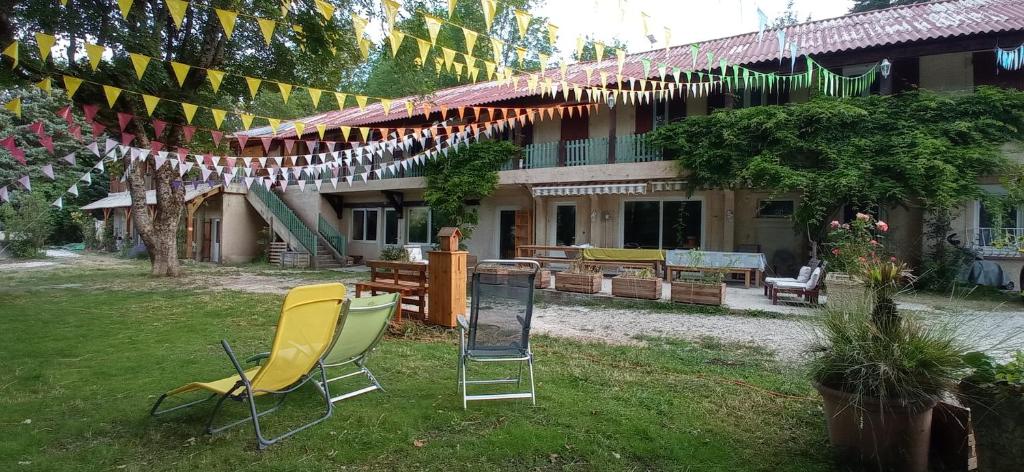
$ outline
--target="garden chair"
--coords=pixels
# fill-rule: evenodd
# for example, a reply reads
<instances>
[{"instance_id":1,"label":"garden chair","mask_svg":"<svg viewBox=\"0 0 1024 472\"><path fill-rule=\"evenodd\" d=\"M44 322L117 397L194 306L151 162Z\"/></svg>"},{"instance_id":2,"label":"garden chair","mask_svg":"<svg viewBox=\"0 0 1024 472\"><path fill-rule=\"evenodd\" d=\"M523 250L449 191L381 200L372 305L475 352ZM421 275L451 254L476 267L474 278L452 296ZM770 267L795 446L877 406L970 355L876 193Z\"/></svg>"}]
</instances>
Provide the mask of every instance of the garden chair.
<instances>
[{"instance_id":1,"label":"garden chair","mask_svg":"<svg viewBox=\"0 0 1024 472\"><path fill-rule=\"evenodd\" d=\"M778 304L780 294L794 294L802 298L808 303L818 305L822 282L825 276L824 267L817 267L812 271L810 276L806 282L779 282L772 284L770 291L772 304L774 305Z\"/></svg>"},{"instance_id":2,"label":"garden chair","mask_svg":"<svg viewBox=\"0 0 1024 472\"><path fill-rule=\"evenodd\" d=\"M318 383L324 391L329 391L327 384L361 374L365 374L372 385L330 398L331 403L379 389L384 390L365 364L367 358L376 347L386 332L390 321L399 307L399 293L389 293L376 296L351 299L346 302L347 315L342 320L335 342L328 350L323 362L325 369L349 368L349 372L327 380L323 383Z\"/></svg>"},{"instance_id":3,"label":"garden chair","mask_svg":"<svg viewBox=\"0 0 1024 472\"><path fill-rule=\"evenodd\" d=\"M776 283L782 282L793 283L805 283L810 277L814 269L825 263L812 258L806 266L801 267L796 278L786 277L766 277L764 280L764 295L769 297L771 292L770 287Z\"/></svg>"},{"instance_id":4,"label":"garden chair","mask_svg":"<svg viewBox=\"0 0 1024 472\"><path fill-rule=\"evenodd\" d=\"M460 331L460 346L458 372L458 383L465 410L469 401L528 398L536 405L533 369L533 356L530 349L529 338L533 307L534 282L541 265L535 261L513 260L486 260L477 265L473 273L470 314L469 319L460 316L458 320ZM469 379L469 366L473 363L517 363L518 373L515 377L496 379ZM515 392L468 394L468 387L489 384L516 384ZM480 281L488 266L508 269L507 277L490 277L485 284ZM528 392L521 390L524 363L528 369L530 383Z\"/></svg>"},{"instance_id":5,"label":"garden chair","mask_svg":"<svg viewBox=\"0 0 1024 472\"><path fill-rule=\"evenodd\" d=\"M207 433L214 434L251 420L260 449L328 419L334 411L327 388L319 390L325 402L325 414L313 421L292 429L274 438L266 438L261 430L260 417L278 409L289 394L308 382L316 370L325 386L327 378L322 358L334 341L346 290L340 282L297 287L288 292L283 303L279 320L270 352L246 359L246 363L263 363L247 369L243 368L227 341L220 342L236 371L235 375L215 381L190 383L161 395L151 410L151 415L156 416L196 405L219 397L207 422ZM212 423L226 399L248 402L250 416L215 428ZM161 410L160 406L167 398L194 392L210 393L204 398ZM266 395L280 396L272 407L262 412L257 411L256 398Z\"/></svg>"}]
</instances>

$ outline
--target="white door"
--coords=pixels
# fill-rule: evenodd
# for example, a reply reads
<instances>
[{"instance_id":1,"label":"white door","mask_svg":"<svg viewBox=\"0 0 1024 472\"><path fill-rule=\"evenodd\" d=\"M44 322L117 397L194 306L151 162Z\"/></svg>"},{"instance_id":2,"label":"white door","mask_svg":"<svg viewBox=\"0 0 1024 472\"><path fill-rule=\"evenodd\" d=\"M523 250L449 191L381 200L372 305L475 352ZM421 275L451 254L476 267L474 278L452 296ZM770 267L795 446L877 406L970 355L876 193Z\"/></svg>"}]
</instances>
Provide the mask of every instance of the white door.
<instances>
[{"instance_id":1,"label":"white door","mask_svg":"<svg viewBox=\"0 0 1024 472\"><path fill-rule=\"evenodd\" d=\"M220 229L221 223L219 219L211 219L211 262L220 263L221 236L221 232Z\"/></svg>"}]
</instances>

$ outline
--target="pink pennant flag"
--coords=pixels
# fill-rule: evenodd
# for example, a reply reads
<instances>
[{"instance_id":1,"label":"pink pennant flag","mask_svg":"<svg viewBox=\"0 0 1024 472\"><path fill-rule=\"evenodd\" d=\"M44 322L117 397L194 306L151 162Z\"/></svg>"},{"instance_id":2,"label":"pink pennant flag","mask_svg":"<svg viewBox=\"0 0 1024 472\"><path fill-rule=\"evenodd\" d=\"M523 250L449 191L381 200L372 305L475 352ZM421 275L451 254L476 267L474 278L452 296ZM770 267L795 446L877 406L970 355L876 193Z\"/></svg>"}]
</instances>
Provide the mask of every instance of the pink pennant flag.
<instances>
[{"instance_id":1,"label":"pink pennant flag","mask_svg":"<svg viewBox=\"0 0 1024 472\"><path fill-rule=\"evenodd\" d=\"M239 146L240 151L244 150L248 139L249 137L246 135L235 135L236 140L237 139Z\"/></svg>"},{"instance_id":2,"label":"pink pennant flag","mask_svg":"<svg viewBox=\"0 0 1024 472\"><path fill-rule=\"evenodd\" d=\"M222 131L219 131L211 130L210 133L215 146L219 146L224 134Z\"/></svg>"},{"instance_id":3,"label":"pink pennant flag","mask_svg":"<svg viewBox=\"0 0 1024 472\"><path fill-rule=\"evenodd\" d=\"M182 126L182 130L185 143L190 143L193 137L196 127L192 126Z\"/></svg>"},{"instance_id":4,"label":"pink pennant flag","mask_svg":"<svg viewBox=\"0 0 1024 472\"><path fill-rule=\"evenodd\" d=\"M151 141L150 144L150 149L154 152L159 152L163 147L164 145L165 144L159 141Z\"/></svg>"},{"instance_id":5,"label":"pink pennant flag","mask_svg":"<svg viewBox=\"0 0 1024 472\"><path fill-rule=\"evenodd\" d=\"M30 179L28 175L22 175L18 180L18 181L22 186L24 188L28 191L31 191L31 184Z\"/></svg>"},{"instance_id":6,"label":"pink pennant flag","mask_svg":"<svg viewBox=\"0 0 1024 472\"><path fill-rule=\"evenodd\" d=\"M286 153L287 154L291 154L293 150L296 140L290 139L285 139L284 141L284 145Z\"/></svg>"},{"instance_id":7,"label":"pink pennant flag","mask_svg":"<svg viewBox=\"0 0 1024 472\"><path fill-rule=\"evenodd\" d=\"M214 165L212 157L212 154L208 153L207 153L202 156L202 160L203 166L207 167L212 166Z\"/></svg>"},{"instance_id":8,"label":"pink pennant flag","mask_svg":"<svg viewBox=\"0 0 1024 472\"><path fill-rule=\"evenodd\" d=\"M83 104L82 107L85 117L86 122L91 123L93 122L98 111L99 106L95 104Z\"/></svg>"},{"instance_id":9,"label":"pink pennant flag","mask_svg":"<svg viewBox=\"0 0 1024 472\"><path fill-rule=\"evenodd\" d=\"M123 132L121 135L121 141L122 145L127 146L135 139L135 135L131 133Z\"/></svg>"},{"instance_id":10,"label":"pink pennant flag","mask_svg":"<svg viewBox=\"0 0 1024 472\"><path fill-rule=\"evenodd\" d=\"M29 125L28 129L34 133L38 136L45 135L44 126L43 122L41 121L36 121Z\"/></svg>"},{"instance_id":11,"label":"pink pennant flag","mask_svg":"<svg viewBox=\"0 0 1024 472\"><path fill-rule=\"evenodd\" d=\"M178 159L180 162L184 162L186 157L189 152L189 148L178 147L177 149Z\"/></svg>"},{"instance_id":12,"label":"pink pennant flag","mask_svg":"<svg viewBox=\"0 0 1024 472\"><path fill-rule=\"evenodd\" d=\"M315 152L315 150L317 146L317 141L315 140L307 140L305 141L307 148L307 152L311 153Z\"/></svg>"},{"instance_id":13,"label":"pink pennant flag","mask_svg":"<svg viewBox=\"0 0 1024 472\"><path fill-rule=\"evenodd\" d=\"M21 149L16 147L8 151L16 161L23 165L27 165L27 161L25 156L25 152Z\"/></svg>"},{"instance_id":14,"label":"pink pennant flag","mask_svg":"<svg viewBox=\"0 0 1024 472\"><path fill-rule=\"evenodd\" d=\"M69 126L68 131L77 141L82 141L82 131L81 126L76 124Z\"/></svg>"},{"instance_id":15,"label":"pink pennant flag","mask_svg":"<svg viewBox=\"0 0 1024 472\"><path fill-rule=\"evenodd\" d=\"M93 121L91 125L92 127L92 134L94 138L98 138L105 130L105 126L97 122Z\"/></svg>"},{"instance_id":16,"label":"pink pennant flag","mask_svg":"<svg viewBox=\"0 0 1024 472\"><path fill-rule=\"evenodd\" d=\"M13 134L12 136L8 136L2 140L0 140L0 146L4 146L4 149L11 150L16 148Z\"/></svg>"},{"instance_id":17,"label":"pink pennant flag","mask_svg":"<svg viewBox=\"0 0 1024 472\"><path fill-rule=\"evenodd\" d=\"M167 123L164 121L157 119L153 119L151 123L154 129L155 135L156 137L160 137L163 133Z\"/></svg>"},{"instance_id":18,"label":"pink pennant flag","mask_svg":"<svg viewBox=\"0 0 1024 472\"><path fill-rule=\"evenodd\" d=\"M64 107L57 111L57 116L65 120L70 127L73 123L73 116L71 110L71 105L69 105Z\"/></svg>"},{"instance_id":19,"label":"pink pennant flag","mask_svg":"<svg viewBox=\"0 0 1024 472\"><path fill-rule=\"evenodd\" d=\"M47 149L50 154L53 154L55 150L54 147L53 138L47 135L43 135L45 136L40 137L40 143L43 147Z\"/></svg>"},{"instance_id":20,"label":"pink pennant flag","mask_svg":"<svg viewBox=\"0 0 1024 472\"><path fill-rule=\"evenodd\" d=\"M76 163L76 157L75 153L71 153L61 158L65 161L71 165L75 165Z\"/></svg>"},{"instance_id":21,"label":"pink pennant flag","mask_svg":"<svg viewBox=\"0 0 1024 472\"><path fill-rule=\"evenodd\" d=\"M325 141L324 143L326 144L329 151L329 152L333 152L335 151L337 142L333 141Z\"/></svg>"},{"instance_id":22,"label":"pink pennant flag","mask_svg":"<svg viewBox=\"0 0 1024 472\"><path fill-rule=\"evenodd\" d=\"M51 180L55 180L55 176L53 170L52 164L46 164L40 168L43 174Z\"/></svg>"},{"instance_id":23,"label":"pink pennant flag","mask_svg":"<svg viewBox=\"0 0 1024 472\"><path fill-rule=\"evenodd\" d=\"M134 115L129 113L122 112L118 112L117 114L119 126L121 131L123 132L134 117Z\"/></svg>"},{"instance_id":24,"label":"pink pennant flag","mask_svg":"<svg viewBox=\"0 0 1024 472\"><path fill-rule=\"evenodd\" d=\"M262 137L261 140L266 153L269 153L271 145L272 145L273 139L272 137Z\"/></svg>"}]
</instances>

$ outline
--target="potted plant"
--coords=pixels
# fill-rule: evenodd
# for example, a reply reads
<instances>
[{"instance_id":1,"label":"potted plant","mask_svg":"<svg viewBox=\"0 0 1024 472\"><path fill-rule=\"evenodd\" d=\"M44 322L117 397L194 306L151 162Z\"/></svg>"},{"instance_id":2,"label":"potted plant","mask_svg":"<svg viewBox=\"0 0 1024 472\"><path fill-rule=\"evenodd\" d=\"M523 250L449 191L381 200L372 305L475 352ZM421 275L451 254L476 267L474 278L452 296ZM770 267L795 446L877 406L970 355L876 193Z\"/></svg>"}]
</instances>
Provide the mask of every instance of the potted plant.
<instances>
[{"instance_id":1,"label":"potted plant","mask_svg":"<svg viewBox=\"0 0 1024 472\"><path fill-rule=\"evenodd\" d=\"M1021 453L1021 446L1024 442L1024 351L1017 351L1007 363L1000 363L989 355L978 352L969 353L964 359L973 372L960 383L959 390L964 404L970 408L980 470L1024 470L1024 457Z\"/></svg>"},{"instance_id":2,"label":"potted plant","mask_svg":"<svg viewBox=\"0 0 1024 472\"><path fill-rule=\"evenodd\" d=\"M603 275L600 267L595 265L586 263L582 258L577 258L570 263L570 267L567 270L557 273L555 277L555 289L561 291L574 292L592 294L600 292L602 285Z\"/></svg>"},{"instance_id":3,"label":"potted plant","mask_svg":"<svg viewBox=\"0 0 1024 472\"><path fill-rule=\"evenodd\" d=\"M827 280L825 281L829 304L855 303L865 295L865 282L858 273L862 261L880 254L884 249L883 240L890 227L886 222L874 219L871 215L864 213L857 213L854 220L841 224L837 219L831 222L826 245L827 253L822 256L828 264Z\"/></svg>"},{"instance_id":4,"label":"potted plant","mask_svg":"<svg viewBox=\"0 0 1024 472\"><path fill-rule=\"evenodd\" d=\"M720 305L724 303L726 289L723 273L715 271L706 271L695 277L688 277L671 281L670 288L670 297L673 302L707 305ZM690 251L689 258L689 264L695 267L703 267L705 255L703 251L695 249Z\"/></svg>"},{"instance_id":5,"label":"potted plant","mask_svg":"<svg viewBox=\"0 0 1024 472\"><path fill-rule=\"evenodd\" d=\"M661 298L662 292L662 280L649 268L643 268L641 269L629 269L625 270L619 275L612 278L611 283L612 295L620 297L656 300Z\"/></svg>"},{"instance_id":6,"label":"potted plant","mask_svg":"<svg viewBox=\"0 0 1024 472\"><path fill-rule=\"evenodd\" d=\"M877 469L919 472L927 471L932 411L938 400L955 386L964 366L962 357L966 351L957 332L948 325L921 322L898 312L893 297L907 276L906 266L894 259L884 260L873 258L862 263L858 278L864 281L873 296L860 302L828 306L817 332L818 338L812 346L811 376L815 387L822 396L830 441L845 461L857 461Z\"/></svg>"}]
</instances>

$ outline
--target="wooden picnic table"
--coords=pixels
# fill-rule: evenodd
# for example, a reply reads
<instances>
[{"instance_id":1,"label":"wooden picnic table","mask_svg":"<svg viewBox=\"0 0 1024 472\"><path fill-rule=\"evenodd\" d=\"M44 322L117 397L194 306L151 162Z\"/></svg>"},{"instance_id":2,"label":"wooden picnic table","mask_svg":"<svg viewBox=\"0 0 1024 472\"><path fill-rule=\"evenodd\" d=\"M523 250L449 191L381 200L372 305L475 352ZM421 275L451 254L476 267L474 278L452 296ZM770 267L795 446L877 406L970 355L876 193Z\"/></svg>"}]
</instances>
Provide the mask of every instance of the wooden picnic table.
<instances>
[{"instance_id":1,"label":"wooden picnic table","mask_svg":"<svg viewBox=\"0 0 1024 472\"><path fill-rule=\"evenodd\" d=\"M370 281L355 283L356 298L360 297L363 291L369 291L371 296L381 293L399 293L402 308L396 312L396 321L401 322L403 313L411 317L422 321L426 319L427 293L429 288L428 279L428 264L423 263L373 260L366 263L370 270ZM415 306L415 310L405 308L405 305Z\"/></svg>"},{"instance_id":2,"label":"wooden picnic table","mask_svg":"<svg viewBox=\"0 0 1024 472\"><path fill-rule=\"evenodd\" d=\"M750 288L752 279L758 288L763 282L763 271L755 269L735 267L699 267L691 266L669 265L667 268L667 277L669 281L674 280L677 274L686 273L695 273L712 272L741 275L744 279L745 288Z\"/></svg>"}]
</instances>

